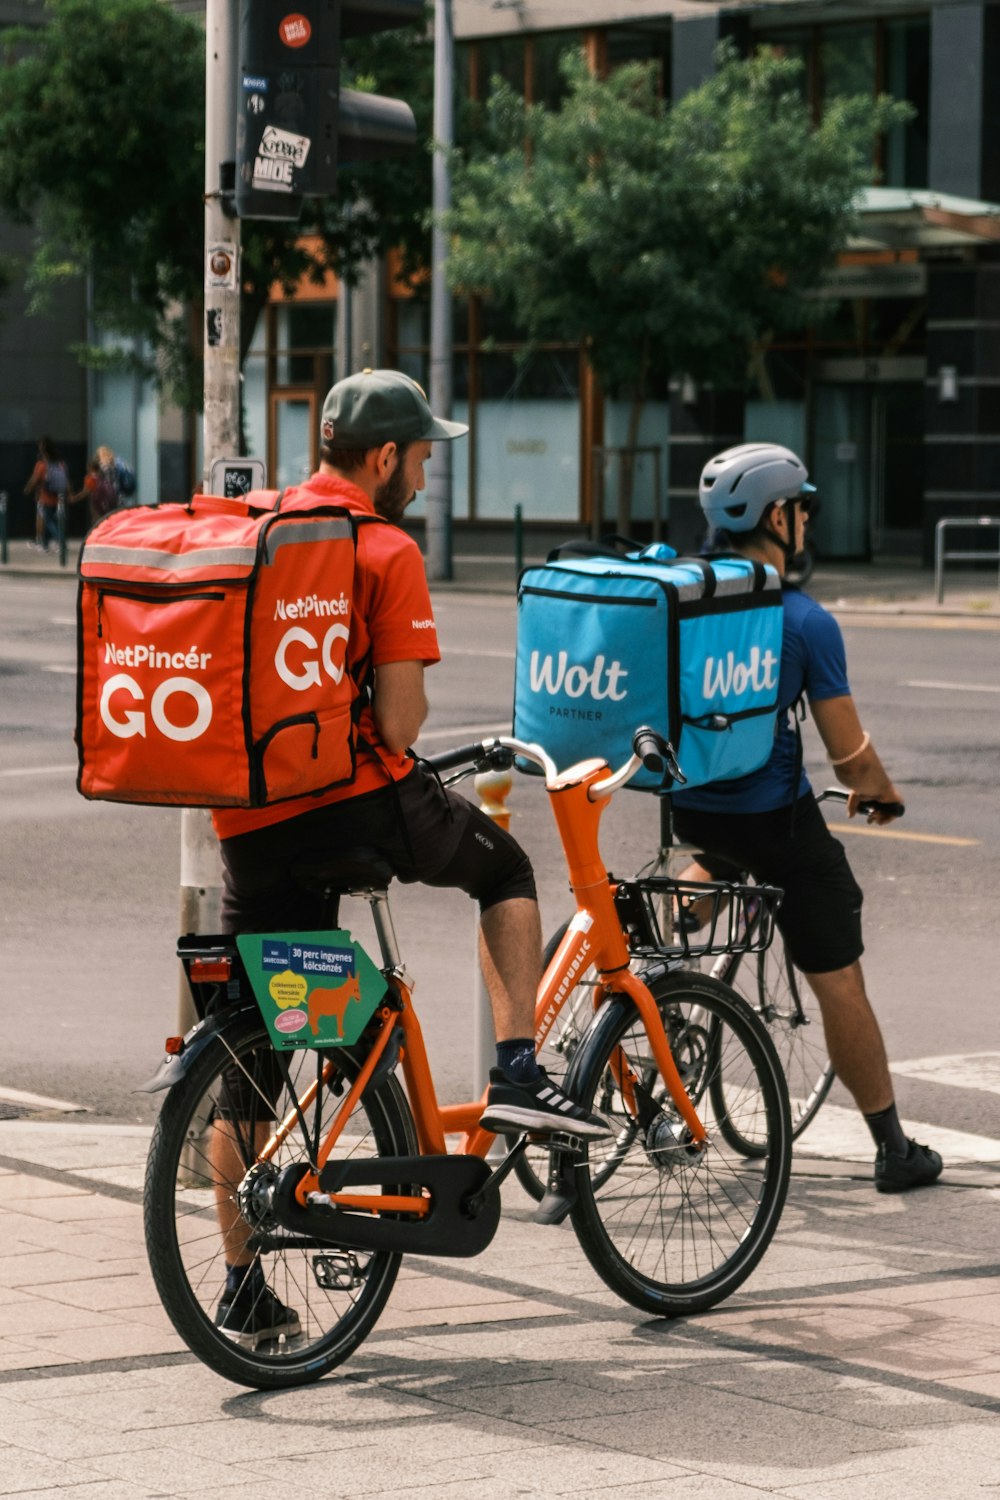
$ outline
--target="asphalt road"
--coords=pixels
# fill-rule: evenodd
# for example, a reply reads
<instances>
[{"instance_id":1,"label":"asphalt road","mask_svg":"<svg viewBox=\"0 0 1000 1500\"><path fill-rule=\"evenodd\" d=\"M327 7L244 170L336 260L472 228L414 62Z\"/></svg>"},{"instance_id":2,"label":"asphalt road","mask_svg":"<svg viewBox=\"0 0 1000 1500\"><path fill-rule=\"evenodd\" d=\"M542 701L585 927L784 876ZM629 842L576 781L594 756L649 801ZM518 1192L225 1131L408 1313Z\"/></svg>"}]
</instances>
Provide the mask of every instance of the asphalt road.
<instances>
[{"instance_id":1,"label":"asphalt road","mask_svg":"<svg viewBox=\"0 0 1000 1500\"><path fill-rule=\"evenodd\" d=\"M75 791L75 587L72 579L0 579L0 974L0 1089L23 1089L86 1105L99 1119L148 1120L156 1103L131 1091L159 1062L163 1038L176 1027L178 980L173 948L178 912L179 814L173 811L84 802ZM931 1082L900 1072L896 1084L902 1112L912 1120L1000 1137L1000 991L994 959L998 883L992 856L1000 830L997 633L894 618L876 622L844 619L852 681L864 720L909 802L906 821L877 837L853 829L843 837L866 892L866 973L893 1061L991 1054L962 1073L974 1087ZM470 1088L474 918L465 897L406 888L397 893L393 908L442 1097L461 1098ZM509 723L515 625L512 599L450 592L435 599L445 660L428 677L432 711L421 744L427 753ZM513 829L536 861L545 926L554 927L567 913L566 882L544 794L536 782L521 778L512 793ZM656 818L649 798L624 793L604 817L604 848L611 869L635 870L655 848ZM817 786L833 782L812 729L806 725L806 764Z\"/></svg>"}]
</instances>

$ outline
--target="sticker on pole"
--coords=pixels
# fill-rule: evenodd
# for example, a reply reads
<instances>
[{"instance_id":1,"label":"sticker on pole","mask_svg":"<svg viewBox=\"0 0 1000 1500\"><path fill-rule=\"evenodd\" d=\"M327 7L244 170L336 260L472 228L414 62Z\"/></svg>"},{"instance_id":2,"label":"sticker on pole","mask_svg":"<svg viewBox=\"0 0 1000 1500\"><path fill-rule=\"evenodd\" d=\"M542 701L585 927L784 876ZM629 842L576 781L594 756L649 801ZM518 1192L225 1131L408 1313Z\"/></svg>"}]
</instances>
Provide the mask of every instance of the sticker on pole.
<instances>
[{"instance_id":1,"label":"sticker on pole","mask_svg":"<svg viewBox=\"0 0 1000 1500\"><path fill-rule=\"evenodd\" d=\"M356 1042L386 993L386 980L364 950L345 930L314 933L240 934L236 941L275 1049L346 1047Z\"/></svg>"}]
</instances>

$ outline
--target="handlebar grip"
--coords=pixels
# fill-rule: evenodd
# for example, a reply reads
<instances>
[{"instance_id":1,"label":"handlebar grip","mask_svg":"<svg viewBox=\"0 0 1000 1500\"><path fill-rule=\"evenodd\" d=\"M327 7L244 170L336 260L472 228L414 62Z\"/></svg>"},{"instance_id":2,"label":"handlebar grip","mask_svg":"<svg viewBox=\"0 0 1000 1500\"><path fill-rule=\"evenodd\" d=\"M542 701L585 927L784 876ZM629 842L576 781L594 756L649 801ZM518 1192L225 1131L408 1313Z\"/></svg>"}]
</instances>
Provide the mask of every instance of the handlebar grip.
<instances>
[{"instance_id":1,"label":"handlebar grip","mask_svg":"<svg viewBox=\"0 0 1000 1500\"><path fill-rule=\"evenodd\" d=\"M659 736L649 729L638 729L633 739L633 751L642 761L644 768L652 774L662 775L666 768L666 759L661 748Z\"/></svg>"},{"instance_id":2,"label":"handlebar grip","mask_svg":"<svg viewBox=\"0 0 1000 1500\"><path fill-rule=\"evenodd\" d=\"M905 813L905 806L902 802L892 801L885 802L869 799L858 804L858 810L865 814L875 811L883 812L900 819Z\"/></svg>"},{"instance_id":3,"label":"handlebar grip","mask_svg":"<svg viewBox=\"0 0 1000 1500\"><path fill-rule=\"evenodd\" d=\"M421 757L432 769L439 773L454 769L463 765L471 765L483 758L485 751L485 746L480 742L467 744L434 756Z\"/></svg>"},{"instance_id":4,"label":"handlebar grip","mask_svg":"<svg viewBox=\"0 0 1000 1500\"><path fill-rule=\"evenodd\" d=\"M872 799L867 799L858 804L858 811L867 815L873 811L883 811L898 819L905 814L905 805L897 801L882 802ZM833 801L846 805L849 801L850 793L847 789L839 787L829 787L816 795L816 802Z\"/></svg>"}]
</instances>

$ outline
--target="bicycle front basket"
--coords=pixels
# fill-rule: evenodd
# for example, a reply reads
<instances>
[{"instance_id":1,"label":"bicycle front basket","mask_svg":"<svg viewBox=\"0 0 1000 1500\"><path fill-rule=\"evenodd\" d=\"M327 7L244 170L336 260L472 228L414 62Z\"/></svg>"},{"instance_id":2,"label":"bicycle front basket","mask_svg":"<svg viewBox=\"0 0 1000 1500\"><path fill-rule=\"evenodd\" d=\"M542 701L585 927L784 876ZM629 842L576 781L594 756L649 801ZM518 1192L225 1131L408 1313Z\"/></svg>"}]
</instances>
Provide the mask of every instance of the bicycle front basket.
<instances>
[{"instance_id":1,"label":"bicycle front basket","mask_svg":"<svg viewBox=\"0 0 1000 1500\"><path fill-rule=\"evenodd\" d=\"M770 945L774 932L774 918L785 893L779 888L767 885L685 881L660 875L617 882L614 901L627 936L630 950L634 955L693 959L711 955L761 952Z\"/></svg>"}]
</instances>

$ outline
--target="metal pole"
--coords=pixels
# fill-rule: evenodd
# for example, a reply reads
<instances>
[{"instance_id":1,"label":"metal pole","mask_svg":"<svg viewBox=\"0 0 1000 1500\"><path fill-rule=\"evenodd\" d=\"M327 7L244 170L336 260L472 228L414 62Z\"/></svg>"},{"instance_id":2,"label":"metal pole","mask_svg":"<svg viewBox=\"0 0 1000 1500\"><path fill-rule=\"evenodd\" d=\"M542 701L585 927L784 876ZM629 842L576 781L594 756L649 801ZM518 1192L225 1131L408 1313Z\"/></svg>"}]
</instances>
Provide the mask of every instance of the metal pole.
<instances>
[{"instance_id":1,"label":"metal pole","mask_svg":"<svg viewBox=\"0 0 1000 1500\"><path fill-rule=\"evenodd\" d=\"M0 563L4 564L8 563L8 528L7 517L8 495L7 491L3 489L0 493Z\"/></svg>"},{"instance_id":2,"label":"metal pole","mask_svg":"<svg viewBox=\"0 0 1000 1500\"><path fill-rule=\"evenodd\" d=\"M221 164L235 161L237 77L238 0L206 0L206 114L204 224L205 246L204 404L203 412L204 490L209 488L212 463L216 458L239 453L240 222L228 215L221 192ZM201 809L184 809L181 815L180 932L218 930L221 895L221 863L209 813ZM185 980L180 981L179 1030L184 1030L196 1020ZM232 275L228 278L219 274L219 247L232 258Z\"/></svg>"},{"instance_id":3,"label":"metal pole","mask_svg":"<svg viewBox=\"0 0 1000 1500\"><path fill-rule=\"evenodd\" d=\"M519 580L523 567L523 507L519 502L515 505L514 518L514 543L515 575Z\"/></svg>"},{"instance_id":4,"label":"metal pole","mask_svg":"<svg viewBox=\"0 0 1000 1500\"><path fill-rule=\"evenodd\" d=\"M65 491L59 498L57 504L57 519L59 562L61 567L65 567L67 563L67 504Z\"/></svg>"},{"instance_id":5,"label":"metal pole","mask_svg":"<svg viewBox=\"0 0 1000 1500\"><path fill-rule=\"evenodd\" d=\"M446 278L448 235L441 220L450 207L450 152L453 142L453 25L451 0L435 0L434 25L434 57L435 71L433 128L435 141L432 205L433 213L431 295L430 402L433 412L448 420L452 410L452 301ZM426 538L428 576L432 581L452 578L452 444L446 441L434 443L428 472Z\"/></svg>"}]
</instances>

